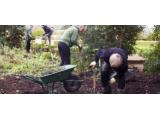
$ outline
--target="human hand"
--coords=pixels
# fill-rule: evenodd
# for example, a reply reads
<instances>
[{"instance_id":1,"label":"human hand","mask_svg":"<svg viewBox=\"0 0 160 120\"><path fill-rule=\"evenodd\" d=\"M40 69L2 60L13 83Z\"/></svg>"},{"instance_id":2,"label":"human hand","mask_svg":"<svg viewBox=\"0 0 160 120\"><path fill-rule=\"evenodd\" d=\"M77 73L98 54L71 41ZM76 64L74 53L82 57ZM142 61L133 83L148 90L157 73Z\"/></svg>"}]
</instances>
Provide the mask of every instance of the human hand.
<instances>
[{"instance_id":1,"label":"human hand","mask_svg":"<svg viewBox=\"0 0 160 120\"><path fill-rule=\"evenodd\" d=\"M89 68L93 68L92 69L96 67L96 62L94 61L90 63Z\"/></svg>"}]
</instances>

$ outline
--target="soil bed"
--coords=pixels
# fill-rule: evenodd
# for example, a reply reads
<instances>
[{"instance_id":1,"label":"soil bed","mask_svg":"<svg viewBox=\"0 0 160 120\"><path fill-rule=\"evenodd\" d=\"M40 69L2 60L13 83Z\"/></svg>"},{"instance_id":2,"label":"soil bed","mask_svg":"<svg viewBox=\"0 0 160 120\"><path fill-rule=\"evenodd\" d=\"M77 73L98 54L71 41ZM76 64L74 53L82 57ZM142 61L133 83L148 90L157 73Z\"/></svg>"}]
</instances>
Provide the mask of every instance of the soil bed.
<instances>
[{"instance_id":1,"label":"soil bed","mask_svg":"<svg viewBox=\"0 0 160 120\"><path fill-rule=\"evenodd\" d=\"M11 76L7 76L4 80L0 80L0 93L3 94L46 94L46 92L44 92L41 86L41 85L38 84L20 77ZM134 78L130 79L131 80L126 81L126 94L159 94L160 92L160 75L146 75L143 73L137 73ZM94 93L93 90L93 74L88 72L89 73L79 75L79 79L85 80L84 81L81 87L78 92L74 92L77 94L90 94ZM63 87L63 83L56 83L55 86L54 93L56 93L67 94L67 93ZM96 86L96 93L102 94L102 90L100 80L98 80ZM112 85L112 93L115 94L116 92L116 84Z\"/></svg>"}]
</instances>

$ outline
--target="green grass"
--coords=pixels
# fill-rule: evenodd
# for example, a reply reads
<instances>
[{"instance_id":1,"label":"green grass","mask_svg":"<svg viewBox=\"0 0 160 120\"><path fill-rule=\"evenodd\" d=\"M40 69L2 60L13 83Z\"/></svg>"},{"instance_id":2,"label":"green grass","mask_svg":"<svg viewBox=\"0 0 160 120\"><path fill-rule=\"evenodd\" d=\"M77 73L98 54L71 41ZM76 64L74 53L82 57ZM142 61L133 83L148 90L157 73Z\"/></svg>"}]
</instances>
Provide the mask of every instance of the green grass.
<instances>
[{"instance_id":1,"label":"green grass","mask_svg":"<svg viewBox=\"0 0 160 120\"><path fill-rule=\"evenodd\" d=\"M41 51L33 53L26 53L24 49L17 48L11 49L7 47L3 48L5 49L0 49L0 76L2 76L12 74L27 74L39 76L45 73L48 74L46 73L57 71L59 67L59 59L58 54L47 51L48 52Z\"/></svg>"},{"instance_id":2,"label":"green grass","mask_svg":"<svg viewBox=\"0 0 160 120\"><path fill-rule=\"evenodd\" d=\"M134 47L141 49L145 49L143 50L148 49L152 49L154 45L158 44L157 43L156 41L136 41L136 46Z\"/></svg>"},{"instance_id":3,"label":"green grass","mask_svg":"<svg viewBox=\"0 0 160 120\"><path fill-rule=\"evenodd\" d=\"M155 41L149 41L137 40L136 43L136 45L134 46L136 50L136 53L141 55L145 57L146 56L154 49L154 46L158 43Z\"/></svg>"}]
</instances>

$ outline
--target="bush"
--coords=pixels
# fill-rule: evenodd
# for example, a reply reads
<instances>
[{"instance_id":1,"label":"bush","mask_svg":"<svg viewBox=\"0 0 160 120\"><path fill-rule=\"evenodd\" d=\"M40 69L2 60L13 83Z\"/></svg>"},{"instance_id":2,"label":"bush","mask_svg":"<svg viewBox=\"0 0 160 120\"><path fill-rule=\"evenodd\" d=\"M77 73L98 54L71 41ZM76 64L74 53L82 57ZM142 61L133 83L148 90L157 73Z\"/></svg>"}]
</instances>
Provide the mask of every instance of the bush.
<instances>
[{"instance_id":1,"label":"bush","mask_svg":"<svg viewBox=\"0 0 160 120\"><path fill-rule=\"evenodd\" d=\"M7 47L4 47L3 51L5 52L2 54L0 54L0 74L1 75L6 74L4 75L13 74L24 74L39 75L43 72L49 71L52 72L58 70L59 64L59 58L57 54L56 53L46 52L41 52L30 54L28 54L23 50L19 48L13 48L11 49ZM1 53L2 50L0 48L0 53Z\"/></svg>"},{"instance_id":2,"label":"bush","mask_svg":"<svg viewBox=\"0 0 160 120\"><path fill-rule=\"evenodd\" d=\"M133 53L134 49L134 46L139 33L143 30L143 26L133 25L96 25L92 26L92 25L87 27L87 31L82 34L82 39L84 39L84 41L89 47L89 49L96 49L103 48L116 47L120 47L126 50L129 54Z\"/></svg>"},{"instance_id":3,"label":"bush","mask_svg":"<svg viewBox=\"0 0 160 120\"><path fill-rule=\"evenodd\" d=\"M159 41L157 45L156 45L152 51L150 51L150 53L147 58L146 65L145 63L145 68L146 72L151 73L159 73L160 71L160 26L158 25L156 26L154 26L154 31L152 37L153 40L158 40Z\"/></svg>"},{"instance_id":4,"label":"bush","mask_svg":"<svg viewBox=\"0 0 160 120\"><path fill-rule=\"evenodd\" d=\"M32 36L35 38L38 36L43 36L44 32L42 28L41 27L38 27L34 28L32 32Z\"/></svg>"},{"instance_id":5,"label":"bush","mask_svg":"<svg viewBox=\"0 0 160 120\"><path fill-rule=\"evenodd\" d=\"M92 50L88 49L87 47L83 47L83 51L82 49L81 54L78 49L79 48L74 47L71 52L71 63L77 65L76 69L75 70L80 73L82 72L86 72L88 69L88 67L90 63L93 59L94 58L94 54Z\"/></svg>"},{"instance_id":6,"label":"bush","mask_svg":"<svg viewBox=\"0 0 160 120\"><path fill-rule=\"evenodd\" d=\"M151 51L150 52L147 57L147 60L145 64L145 71L149 73L159 73L160 71L160 43Z\"/></svg>"},{"instance_id":7,"label":"bush","mask_svg":"<svg viewBox=\"0 0 160 120\"><path fill-rule=\"evenodd\" d=\"M20 25L1 25L0 28L0 43L7 46L11 47L11 48L15 47L19 48L17 47L21 47L23 41L24 35L24 26Z\"/></svg>"},{"instance_id":8,"label":"bush","mask_svg":"<svg viewBox=\"0 0 160 120\"><path fill-rule=\"evenodd\" d=\"M153 50L157 43L153 41L148 41L138 40L137 39L136 44L134 47L136 51L135 52L135 53L140 55L146 58L147 58L151 51Z\"/></svg>"}]
</instances>

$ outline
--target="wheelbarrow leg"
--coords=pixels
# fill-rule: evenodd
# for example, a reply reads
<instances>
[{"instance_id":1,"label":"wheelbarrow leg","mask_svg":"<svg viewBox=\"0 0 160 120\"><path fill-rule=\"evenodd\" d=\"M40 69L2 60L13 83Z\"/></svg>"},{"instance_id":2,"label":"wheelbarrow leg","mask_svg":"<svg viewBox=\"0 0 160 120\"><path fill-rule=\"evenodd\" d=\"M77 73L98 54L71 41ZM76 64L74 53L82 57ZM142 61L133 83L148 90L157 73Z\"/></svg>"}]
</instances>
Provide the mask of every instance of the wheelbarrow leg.
<instances>
[{"instance_id":1,"label":"wheelbarrow leg","mask_svg":"<svg viewBox=\"0 0 160 120\"><path fill-rule=\"evenodd\" d=\"M52 93L54 93L54 84L56 83L52 82Z\"/></svg>"},{"instance_id":2,"label":"wheelbarrow leg","mask_svg":"<svg viewBox=\"0 0 160 120\"><path fill-rule=\"evenodd\" d=\"M47 86L48 92L47 90L48 94L52 94L52 83L48 83Z\"/></svg>"},{"instance_id":3,"label":"wheelbarrow leg","mask_svg":"<svg viewBox=\"0 0 160 120\"><path fill-rule=\"evenodd\" d=\"M54 92L54 88L55 82L54 82L47 84L47 90L49 94L55 93ZM58 86L57 94L58 92L58 95L61 91L60 87L61 83L59 81Z\"/></svg>"},{"instance_id":4,"label":"wheelbarrow leg","mask_svg":"<svg viewBox=\"0 0 160 120\"><path fill-rule=\"evenodd\" d=\"M43 90L44 93L46 91L44 85L45 84L41 84L41 86Z\"/></svg>"},{"instance_id":5,"label":"wheelbarrow leg","mask_svg":"<svg viewBox=\"0 0 160 120\"><path fill-rule=\"evenodd\" d=\"M58 91L57 91L59 95L61 92L61 82L58 82Z\"/></svg>"}]
</instances>

